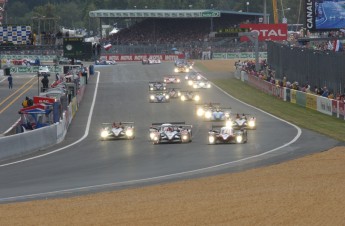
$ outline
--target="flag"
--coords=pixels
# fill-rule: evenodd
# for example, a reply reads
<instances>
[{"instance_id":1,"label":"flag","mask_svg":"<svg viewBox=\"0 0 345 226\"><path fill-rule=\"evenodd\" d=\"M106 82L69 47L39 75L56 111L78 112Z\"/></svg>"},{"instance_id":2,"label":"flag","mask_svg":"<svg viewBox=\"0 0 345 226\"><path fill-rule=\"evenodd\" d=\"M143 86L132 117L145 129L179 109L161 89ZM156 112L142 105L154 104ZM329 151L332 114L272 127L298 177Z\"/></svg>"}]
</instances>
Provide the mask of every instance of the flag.
<instances>
[{"instance_id":1,"label":"flag","mask_svg":"<svg viewBox=\"0 0 345 226\"><path fill-rule=\"evenodd\" d=\"M327 48L329 50L333 50L334 48L333 43L330 41L328 41Z\"/></svg>"},{"instance_id":2,"label":"flag","mask_svg":"<svg viewBox=\"0 0 345 226\"><path fill-rule=\"evenodd\" d=\"M110 44L106 44L108 45L104 45L104 49L107 51L112 48L112 45Z\"/></svg>"},{"instance_id":3,"label":"flag","mask_svg":"<svg viewBox=\"0 0 345 226\"><path fill-rule=\"evenodd\" d=\"M334 40L333 46L333 50L337 52L338 51L342 51L342 42L341 44L340 40L336 40L335 42Z\"/></svg>"}]
</instances>

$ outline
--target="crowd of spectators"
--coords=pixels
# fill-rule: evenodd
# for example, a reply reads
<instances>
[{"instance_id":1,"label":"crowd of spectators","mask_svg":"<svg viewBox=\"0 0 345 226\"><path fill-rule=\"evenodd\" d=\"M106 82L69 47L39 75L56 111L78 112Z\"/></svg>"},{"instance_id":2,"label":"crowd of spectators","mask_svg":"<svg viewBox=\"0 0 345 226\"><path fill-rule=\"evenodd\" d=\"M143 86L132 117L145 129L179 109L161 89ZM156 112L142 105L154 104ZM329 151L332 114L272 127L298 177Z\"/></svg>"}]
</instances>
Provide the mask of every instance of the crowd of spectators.
<instances>
[{"instance_id":1,"label":"crowd of spectators","mask_svg":"<svg viewBox=\"0 0 345 226\"><path fill-rule=\"evenodd\" d=\"M325 86L322 87L314 86L313 90L308 81L301 84L297 81L292 81L294 82L289 81L286 75L283 75L283 79L277 79L275 70L271 68L268 64L266 60L262 60L260 63L261 66L259 71L256 71L255 66L255 61L251 60L246 60L241 62L239 59L235 64L236 69L244 70L249 74L255 76L272 84L280 87L284 87L308 93L310 93L321 96L331 99L339 100L340 101L345 102L345 93L340 93L334 94L334 92Z\"/></svg>"}]
</instances>

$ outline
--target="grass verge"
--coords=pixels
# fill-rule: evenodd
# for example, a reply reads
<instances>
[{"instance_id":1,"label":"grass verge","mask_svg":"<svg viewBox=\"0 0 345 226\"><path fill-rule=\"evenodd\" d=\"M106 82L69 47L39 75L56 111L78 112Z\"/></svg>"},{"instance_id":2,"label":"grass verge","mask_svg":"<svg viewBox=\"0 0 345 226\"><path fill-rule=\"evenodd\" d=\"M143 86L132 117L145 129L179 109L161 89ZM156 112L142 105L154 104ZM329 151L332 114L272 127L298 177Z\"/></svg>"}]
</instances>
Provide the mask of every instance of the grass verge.
<instances>
[{"instance_id":1,"label":"grass verge","mask_svg":"<svg viewBox=\"0 0 345 226\"><path fill-rule=\"evenodd\" d=\"M329 136L340 141L345 141L345 121L340 119L323 114L313 110L307 109L292 103L286 102L264 93L263 92L248 85L235 78L229 78L225 79L211 79L212 82L234 97L283 119L304 128ZM201 71L210 72L210 70L203 65L199 63L196 65Z\"/></svg>"}]
</instances>

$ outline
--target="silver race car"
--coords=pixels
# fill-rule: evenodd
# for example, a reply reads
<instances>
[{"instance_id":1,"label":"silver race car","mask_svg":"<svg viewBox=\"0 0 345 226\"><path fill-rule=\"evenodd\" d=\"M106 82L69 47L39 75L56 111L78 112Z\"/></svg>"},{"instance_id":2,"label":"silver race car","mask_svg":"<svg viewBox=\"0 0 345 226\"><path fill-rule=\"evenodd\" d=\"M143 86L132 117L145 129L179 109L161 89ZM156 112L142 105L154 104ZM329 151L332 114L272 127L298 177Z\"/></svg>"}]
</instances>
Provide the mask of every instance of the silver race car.
<instances>
[{"instance_id":1,"label":"silver race car","mask_svg":"<svg viewBox=\"0 0 345 226\"><path fill-rule=\"evenodd\" d=\"M188 90L186 91L181 91L181 93L180 97L181 101L190 101L199 102L200 100L200 96L198 91L192 91Z\"/></svg>"},{"instance_id":2,"label":"silver race car","mask_svg":"<svg viewBox=\"0 0 345 226\"><path fill-rule=\"evenodd\" d=\"M233 120L233 127L239 129L243 128L252 130L256 129L256 117L253 116L248 114L244 114L240 115L241 114L236 114L236 115Z\"/></svg>"},{"instance_id":3,"label":"silver race car","mask_svg":"<svg viewBox=\"0 0 345 226\"><path fill-rule=\"evenodd\" d=\"M149 82L149 90L152 91L162 91L166 90L166 83L162 81L156 81L152 82Z\"/></svg>"},{"instance_id":4,"label":"silver race car","mask_svg":"<svg viewBox=\"0 0 345 226\"><path fill-rule=\"evenodd\" d=\"M150 134L150 140L154 143L152 144L167 143L187 143L192 141L192 125L186 125L185 122L173 122L169 123L152 123L152 125L149 130Z\"/></svg>"},{"instance_id":5,"label":"silver race car","mask_svg":"<svg viewBox=\"0 0 345 226\"><path fill-rule=\"evenodd\" d=\"M170 101L170 96L168 92L164 91L151 91L149 95L149 102L152 103L166 103Z\"/></svg>"},{"instance_id":6,"label":"silver race car","mask_svg":"<svg viewBox=\"0 0 345 226\"><path fill-rule=\"evenodd\" d=\"M226 121L230 119L231 113L231 108L229 107L221 107L220 104L216 104L215 103L211 104L201 105L197 105L197 115L204 120L211 121Z\"/></svg>"},{"instance_id":7,"label":"silver race car","mask_svg":"<svg viewBox=\"0 0 345 226\"><path fill-rule=\"evenodd\" d=\"M210 81L206 80L208 79L203 78L199 80L190 80L189 79L189 83L187 83L193 87L193 88L198 89L202 88L206 89L211 88L211 84ZM192 81L192 83L190 83L190 81Z\"/></svg>"},{"instance_id":8,"label":"silver race car","mask_svg":"<svg viewBox=\"0 0 345 226\"><path fill-rule=\"evenodd\" d=\"M170 98L177 98L181 96L181 93L180 88L168 88L167 91L168 95L169 93Z\"/></svg>"},{"instance_id":9,"label":"silver race car","mask_svg":"<svg viewBox=\"0 0 345 226\"><path fill-rule=\"evenodd\" d=\"M165 78L163 79L165 83L170 84L177 84L181 82L180 78L178 77L180 76L172 75L168 75L163 77Z\"/></svg>"},{"instance_id":10,"label":"silver race car","mask_svg":"<svg viewBox=\"0 0 345 226\"><path fill-rule=\"evenodd\" d=\"M226 126L222 125L212 125L212 127L208 134L208 143L210 144L229 143L246 143L247 141L247 131L245 130L238 130L234 129L231 125Z\"/></svg>"},{"instance_id":11,"label":"silver race car","mask_svg":"<svg viewBox=\"0 0 345 226\"><path fill-rule=\"evenodd\" d=\"M102 128L100 134L100 138L101 140L120 139L134 139L135 137L134 122L115 122L111 123L102 123Z\"/></svg>"}]
</instances>

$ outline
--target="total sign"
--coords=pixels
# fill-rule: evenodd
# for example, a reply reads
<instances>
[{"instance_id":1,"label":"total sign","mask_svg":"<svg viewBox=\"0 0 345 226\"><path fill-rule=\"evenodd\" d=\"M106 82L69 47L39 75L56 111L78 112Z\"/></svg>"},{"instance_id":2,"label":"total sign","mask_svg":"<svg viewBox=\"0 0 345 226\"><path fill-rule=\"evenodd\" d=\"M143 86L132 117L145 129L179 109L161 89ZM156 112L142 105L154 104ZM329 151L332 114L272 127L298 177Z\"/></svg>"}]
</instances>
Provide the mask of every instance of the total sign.
<instances>
[{"instance_id":1,"label":"total sign","mask_svg":"<svg viewBox=\"0 0 345 226\"><path fill-rule=\"evenodd\" d=\"M265 41L269 40L276 41L280 41L287 40L288 35L287 28L287 24L242 24L241 23L240 28L247 28L251 31L249 32L254 32L258 33L258 37L259 41ZM249 38L245 36L241 36L241 41L249 41Z\"/></svg>"}]
</instances>

